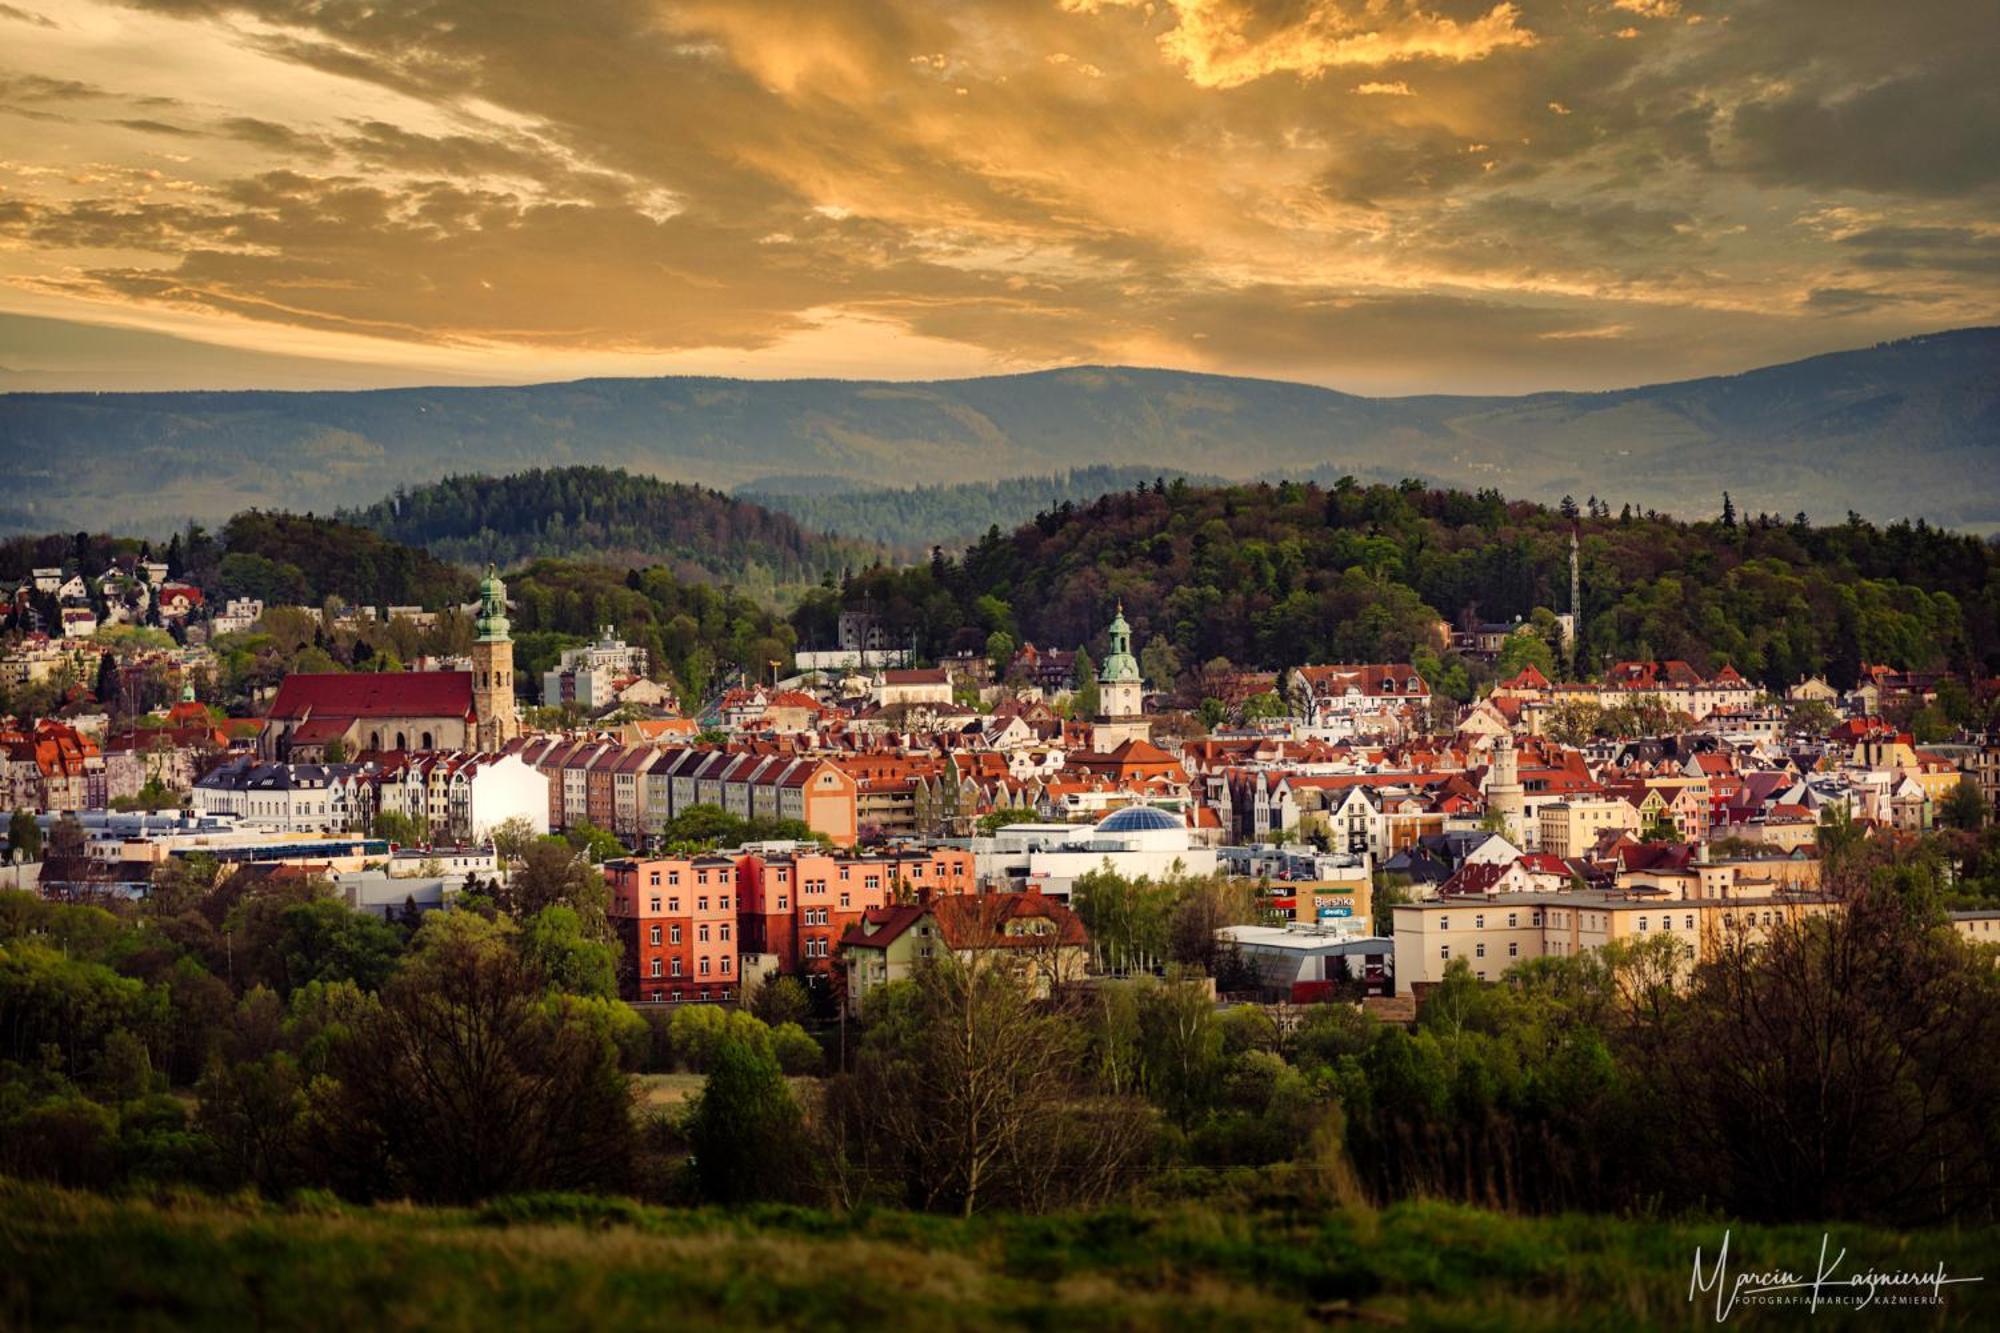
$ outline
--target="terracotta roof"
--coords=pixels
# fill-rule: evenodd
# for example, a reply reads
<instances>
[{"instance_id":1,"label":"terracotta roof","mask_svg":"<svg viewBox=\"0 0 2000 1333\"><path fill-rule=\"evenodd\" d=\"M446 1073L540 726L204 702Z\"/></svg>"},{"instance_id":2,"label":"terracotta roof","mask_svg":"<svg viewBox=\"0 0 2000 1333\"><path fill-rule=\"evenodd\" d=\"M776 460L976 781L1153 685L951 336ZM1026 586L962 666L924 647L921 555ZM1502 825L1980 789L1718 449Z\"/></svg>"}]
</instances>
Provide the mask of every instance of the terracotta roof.
<instances>
[{"instance_id":1,"label":"terracotta roof","mask_svg":"<svg viewBox=\"0 0 2000 1333\"><path fill-rule=\"evenodd\" d=\"M285 677L267 715L273 720L297 720L312 714L354 717L469 717L473 715L472 676L466 672L389 672L381 673L296 673Z\"/></svg>"}]
</instances>

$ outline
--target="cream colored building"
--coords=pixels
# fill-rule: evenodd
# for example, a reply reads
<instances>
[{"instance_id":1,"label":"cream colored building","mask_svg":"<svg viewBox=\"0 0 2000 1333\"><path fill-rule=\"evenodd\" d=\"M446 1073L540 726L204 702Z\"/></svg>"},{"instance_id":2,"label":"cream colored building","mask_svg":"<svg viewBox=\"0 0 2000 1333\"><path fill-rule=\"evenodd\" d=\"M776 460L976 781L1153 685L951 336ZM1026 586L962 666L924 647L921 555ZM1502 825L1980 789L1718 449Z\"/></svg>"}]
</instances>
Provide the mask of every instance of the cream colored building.
<instances>
[{"instance_id":1,"label":"cream colored building","mask_svg":"<svg viewBox=\"0 0 2000 1333\"><path fill-rule=\"evenodd\" d=\"M1640 814L1628 801L1615 798L1563 800L1541 806L1539 812L1540 851L1564 859L1583 855L1591 849L1602 830L1615 829L1636 834L1640 827Z\"/></svg>"},{"instance_id":2,"label":"cream colored building","mask_svg":"<svg viewBox=\"0 0 2000 1333\"><path fill-rule=\"evenodd\" d=\"M1973 942L2000 946L2000 910L1969 910L1949 913L1952 926L1961 936Z\"/></svg>"},{"instance_id":3,"label":"cream colored building","mask_svg":"<svg viewBox=\"0 0 2000 1333\"><path fill-rule=\"evenodd\" d=\"M1436 900L1395 906L1394 931L1397 990L1406 993L1440 982L1452 961L1463 959L1479 979L1496 980L1511 966L1530 958L1574 956L1618 940L1641 941L1664 934L1688 944L1692 963L1707 960L1732 932L1761 933L1777 923L1836 910L1836 904L1824 899L1778 894L1710 899L1666 899L1589 891Z\"/></svg>"}]
</instances>

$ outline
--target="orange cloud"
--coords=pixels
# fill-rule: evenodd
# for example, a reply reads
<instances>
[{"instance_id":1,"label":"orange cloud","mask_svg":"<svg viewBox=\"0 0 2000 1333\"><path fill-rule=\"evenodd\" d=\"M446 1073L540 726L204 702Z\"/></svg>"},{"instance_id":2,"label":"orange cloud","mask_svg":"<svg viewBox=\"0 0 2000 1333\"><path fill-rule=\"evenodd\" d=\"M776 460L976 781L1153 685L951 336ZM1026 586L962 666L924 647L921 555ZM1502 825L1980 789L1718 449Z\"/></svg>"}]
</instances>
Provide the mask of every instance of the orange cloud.
<instances>
[{"instance_id":1,"label":"orange cloud","mask_svg":"<svg viewBox=\"0 0 2000 1333\"><path fill-rule=\"evenodd\" d=\"M1161 49L1184 69L1193 83L1205 88L1232 88L1275 74L1288 73L1311 79L1334 67L1384 65L1423 59L1451 63L1481 60L1501 49L1533 46L1537 37L1519 24L1520 10L1512 3L1500 3L1478 18L1463 23L1425 10L1413 2L1356 4L1319 0L1272 17L1254 0L1167 0L1175 25L1158 38ZM1152 0L1063 0L1066 9L1088 13L1119 6L1152 8Z\"/></svg>"}]
</instances>

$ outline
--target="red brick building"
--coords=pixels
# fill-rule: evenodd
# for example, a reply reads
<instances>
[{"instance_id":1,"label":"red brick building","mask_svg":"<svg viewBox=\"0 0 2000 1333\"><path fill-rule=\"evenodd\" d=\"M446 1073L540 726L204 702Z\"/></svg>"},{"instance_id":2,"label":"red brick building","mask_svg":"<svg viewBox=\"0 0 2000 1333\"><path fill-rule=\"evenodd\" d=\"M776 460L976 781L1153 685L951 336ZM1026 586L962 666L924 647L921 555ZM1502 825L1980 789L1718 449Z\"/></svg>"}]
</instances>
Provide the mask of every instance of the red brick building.
<instances>
[{"instance_id":1,"label":"red brick building","mask_svg":"<svg viewBox=\"0 0 2000 1333\"><path fill-rule=\"evenodd\" d=\"M621 992L627 999L676 1002L732 1000L737 994L739 949L736 862L725 855L653 860L620 859L606 863L603 869L611 891L610 917L623 947L626 965L621 972Z\"/></svg>"},{"instance_id":2,"label":"red brick building","mask_svg":"<svg viewBox=\"0 0 2000 1333\"><path fill-rule=\"evenodd\" d=\"M849 926L858 922L865 911L887 905L901 886L910 896L926 900L935 896L973 893L976 887L975 860L969 851L903 849L855 856L811 851L748 855L737 862L742 946L746 951L773 954L776 971L813 977L831 975L835 945Z\"/></svg>"}]
</instances>

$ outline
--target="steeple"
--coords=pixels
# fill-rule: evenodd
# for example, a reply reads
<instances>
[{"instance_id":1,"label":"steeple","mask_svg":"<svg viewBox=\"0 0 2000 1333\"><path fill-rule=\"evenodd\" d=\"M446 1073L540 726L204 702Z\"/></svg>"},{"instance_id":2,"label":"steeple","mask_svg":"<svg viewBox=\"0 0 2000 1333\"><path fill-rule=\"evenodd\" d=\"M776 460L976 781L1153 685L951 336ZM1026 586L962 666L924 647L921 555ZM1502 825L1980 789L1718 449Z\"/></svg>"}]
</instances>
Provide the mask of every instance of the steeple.
<instances>
[{"instance_id":1,"label":"steeple","mask_svg":"<svg viewBox=\"0 0 2000 1333\"><path fill-rule=\"evenodd\" d=\"M1103 685L1130 683L1136 685L1142 681L1139 666L1130 649L1131 629L1123 616L1121 602L1108 630L1109 650L1099 674L1099 682Z\"/></svg>"},{"instance_id":2,"label":"steeple","mask_svg":"<svg viewBox=\"0 0 2000 1333\"><path fill-rule=\"evenodd\" d=\"M1139 665L1131 650L1131 628L1124 616L1121 602L1108 629L1108 651L1098 676L1099 692L1098 714L1093 723L1093 747L1106 752L1125 739L1147 740L1150 735L1150 724L1143 716L1143 681Z\"/></svg>"},{"instance_id":3,"label":"steeple","mask_svg":"<svg viewBox=\"0 0 2000 1333\"><path fill-rule=\"evenodd\" d=\"M480 597L480 608L475 627L478 641L493 643L510 641L510 623L506 615L506 590L504 582L498 577L496 567L490 562L487 567L486 575L479 585Z\"/></svg>"},{"instance_id":4,"label":"steeple","mask_svg":"<svg viewBox=\"0 0 2000 1333\"><path fill-rule=\"evenodd\" d=\"M515 701L513 646L506 611L506 588L492 563L480 584L479 612L475 623L476 639L472 651L476 743L481 750L494 751L520 733Z\"/></svg>"}]
</instances>

